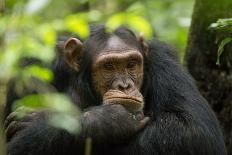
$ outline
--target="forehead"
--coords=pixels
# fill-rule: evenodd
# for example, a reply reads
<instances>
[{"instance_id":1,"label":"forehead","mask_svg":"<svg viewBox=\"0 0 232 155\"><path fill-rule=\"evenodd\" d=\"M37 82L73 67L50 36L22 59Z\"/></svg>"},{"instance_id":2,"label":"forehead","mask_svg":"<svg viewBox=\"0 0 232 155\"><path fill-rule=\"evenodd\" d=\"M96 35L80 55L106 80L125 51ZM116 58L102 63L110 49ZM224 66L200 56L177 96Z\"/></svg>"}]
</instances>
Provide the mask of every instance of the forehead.
<instances>
[{"instance_id":1,"label":"forehead","mask_svg":"<svg viewBox=\"0 0 232 155\"><path fill-rule=\"evenodd\" d=\"M114 51L115 52L120 52L130 50L137 50L136 47L132 47L132 46L128 44L120 38L118 36L114 35L110 37L107 41L106 46L100 53L105 53Z\"/></svg>"},{"instance_id":2,"label":"forehead","mask_svg":"<svg viewBox=\"0 0 232 155\"><path fill-rule=\"evenodd\" d=\"M114 58L121 59L130 57L133 58L133 57L140 58L142 59L142 55L136 47L133 47L127 44L121 39L117 36L113 35L115 36L110 37L107 42L106 46L103 50L99 51L99 53L95 59L96 63L97 62L110 58L108 59Z\"/></svg>"}]
</instances>

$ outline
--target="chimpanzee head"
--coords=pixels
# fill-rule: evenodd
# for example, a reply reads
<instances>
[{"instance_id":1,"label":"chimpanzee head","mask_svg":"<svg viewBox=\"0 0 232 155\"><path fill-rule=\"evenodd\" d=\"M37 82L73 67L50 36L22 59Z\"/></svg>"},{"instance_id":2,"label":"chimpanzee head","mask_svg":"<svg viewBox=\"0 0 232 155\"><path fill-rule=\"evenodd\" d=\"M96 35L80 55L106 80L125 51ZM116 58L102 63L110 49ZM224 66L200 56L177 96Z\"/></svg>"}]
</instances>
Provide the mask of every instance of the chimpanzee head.
<instances>
[{"instance_id":1,"label":"chimpanzee head","mask_svg":"<svg viewBox=\"0 0 232 155\"><path fill-rule=\"evenodd\" d=\"M116 30L112 33L107 33L103 25L99 27L92 28L91 34L89 39L83 43L79 40L75 38L70 38L66 43L64 47L64 54L66 62L77 72L84 72L81 69L83 65L88 67L90 71L90 80L91 86L94 91L103 103L104 104L120 104L124 105L127 110L134 112L138 111L142 109L144 104L143 97L140 91L141 87L143 83L144 65L144 58L146 49L143 42L143 38L138 39L131 31L125 28L121 27Z\"/></svg>"}]
</instances>

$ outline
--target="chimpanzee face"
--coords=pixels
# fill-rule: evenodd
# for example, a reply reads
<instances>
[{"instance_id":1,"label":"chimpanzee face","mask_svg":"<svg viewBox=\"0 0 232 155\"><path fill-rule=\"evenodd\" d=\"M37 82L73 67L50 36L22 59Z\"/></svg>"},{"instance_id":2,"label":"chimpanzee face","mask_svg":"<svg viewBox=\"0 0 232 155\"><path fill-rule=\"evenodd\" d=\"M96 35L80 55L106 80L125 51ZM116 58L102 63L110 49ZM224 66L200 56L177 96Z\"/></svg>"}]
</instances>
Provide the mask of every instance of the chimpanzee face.
<instances>
[{"instance_id":1,"label":"chimpanzee face","mask_svg":"<svg viewBox=\"0 0 232 155\"><path fill-rule=\"evenodd\" d=\"M113 35L108 39L106 47L101 51L96 51L97 55L93 56L93 62L91 68L91 74L92 84L94 88L98 95L102 98L103 104L120 104L124 106L128 110L132 112L138 111L142 109L144 103L142 94L140 93L140 89L142 85L143 79L143 56L139 50L126 44L118 37ZM78 71L80 66L79 59L81 59L82 50L82 44L78 39L72 38L67 41L64 52L65 54L66 62L73 68Z\"/></svg>"},{"instance_id":2,"label":"chimpanzee face","mask_svg":"<svg viewBox=\"0 0 232 155\"><path fill-rule=\"evenodd\" d=\"M102 96L104 104L121 104L128 108L128 110L133 110L131 111L137 110L143 106L143 98L139 90L140 90L142 84L143 78L143 57L141 53L137 49L130 47L122 42L119 37L113 36L108 41L107 47L97 55L92 66L92 82L95 87L96 92Z\"/></svg>"}]
</instances>

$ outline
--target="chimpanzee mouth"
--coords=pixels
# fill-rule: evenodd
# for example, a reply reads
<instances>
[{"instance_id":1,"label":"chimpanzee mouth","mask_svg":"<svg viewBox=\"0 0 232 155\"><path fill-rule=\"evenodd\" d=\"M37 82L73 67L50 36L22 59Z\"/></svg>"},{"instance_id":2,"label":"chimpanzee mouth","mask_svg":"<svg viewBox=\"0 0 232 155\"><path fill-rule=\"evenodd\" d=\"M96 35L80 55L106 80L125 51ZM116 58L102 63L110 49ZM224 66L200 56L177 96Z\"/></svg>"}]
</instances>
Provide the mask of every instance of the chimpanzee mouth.
<instances>
[{"instance_id":1,"label":"chimpanzee mouth","mask_svg":"<svg viewBox=\"0 0 232 155\"><path fill-rule=\"evenodd\" d=\"M125 107L128 111L133 112L134 112L138 111L142 109L144 105L142 98L140 99L134 97L128 96L108 96L110 97L105 97L104 100L105 100L105 104L119 104Z\"/></svg>"},{"instance_id":2,"label":"chimpanzee mouth","mask_svg":"<svg viewBox=\"0 0 232 155\"><path fill-rule=\"evenodd\" d=\"M143 101L140 99L134 97L128 96L112 96L104 98L109 101L109 100L122 102L123 101L132 102L136 102L137 104L141 104Z\"/></svg>"},{"instance_id":3,"label":"chimpanzee mouth","mask_svg":"<svg viewBox=\"0 0 232 155\"><path fill-rule=\"evenodd\" d=\"M128 110L134 112L139 110L143 108L144 104L142 95L138 92L131 92L131 94L127 94L121 91L115 90L110 90L104 94L103 99L104 104L118 104L122 105Z\"/></svg>"}]
</instances>

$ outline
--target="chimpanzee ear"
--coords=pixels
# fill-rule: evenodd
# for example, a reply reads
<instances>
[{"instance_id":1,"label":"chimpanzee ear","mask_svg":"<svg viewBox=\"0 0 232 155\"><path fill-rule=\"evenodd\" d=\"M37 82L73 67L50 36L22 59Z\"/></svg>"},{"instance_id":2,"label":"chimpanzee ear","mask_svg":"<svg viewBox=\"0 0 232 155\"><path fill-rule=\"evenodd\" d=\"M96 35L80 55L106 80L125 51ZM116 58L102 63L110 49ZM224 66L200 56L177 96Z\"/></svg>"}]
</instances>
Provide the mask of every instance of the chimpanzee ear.
<instances>
[{"instance_id":1,"label":"chimpanzee ear","mask_svg":"<svg viewBox=\"0 0 232 155\"><path fill-rule=\"evenodd\" d=\"M138 40L140 43L146 56L148 55L148 49L149 49L148 45L145 41L143 33L140 33L138 37Z\"/></svg>"},{"instance_id":2,"label":"chimpanzee ear","mask_svg":"<svg viewBox=\"0 0 232 155\"><path fill-rule=\"evenodd\" d=\"M82 55L83 52L82 51L83 45L81 41L75 38L71 38L67 41L66 42L64 46L64 58L67 64L72 68L77 71L81 70L80 69L80 62Z\"/></svg>"}]
</instances>

